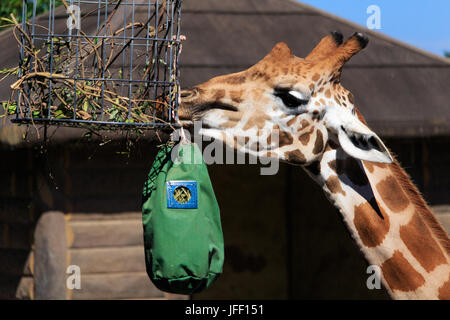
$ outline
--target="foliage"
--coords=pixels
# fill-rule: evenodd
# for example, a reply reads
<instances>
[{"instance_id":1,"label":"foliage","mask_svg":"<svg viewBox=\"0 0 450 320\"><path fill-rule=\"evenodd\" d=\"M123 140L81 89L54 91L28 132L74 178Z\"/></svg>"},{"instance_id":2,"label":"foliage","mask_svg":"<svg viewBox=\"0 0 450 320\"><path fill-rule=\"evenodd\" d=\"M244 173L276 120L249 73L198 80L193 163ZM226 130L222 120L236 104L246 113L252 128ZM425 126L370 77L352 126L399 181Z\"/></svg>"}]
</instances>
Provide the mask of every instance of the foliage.
<instances>
[{"instance_id":1,"label":"foliage","mask_svg":"<svg viewBox=\"0 0 450 320\"><path fill-rule=\"evenodd\" d=\"M22 20L22 8L23 0L1 0L0 11L0 30L6 27L11 26L11 23L3 18L9 19L11 14L13 14L19 22ZM27 0L27 18L31 17L33 12L33 3L36 2L36 14L40 14L48 11L50 3L50 0L31 0L33 1ZM56 1L56 6L60 5L62 1Z\"/></svg>"},{"instance_id":2,"label":"foliage","mask_svg":"<svg viewBox=\"0 0 450 320\"><path fill-rule=\"evenodd\" d=\"M22 120L30 121L34 124L44 121L73 126L112 128L126 125L131 128L141 125L162 124L171 125L171 106L178 96L178 88L175 78L178 73L177 67L169 69L168 62L158 57L166 57L172 65L176 66L178 49L177 40L173 38L164 45L158 45L152 38L169 39L170 25L166 16L171 13L166 7L166 2L153 4L158 9L146 23L134 22L113 31L110 21L117 11L117 6L112 10L106 24L107 37L103 38L92 37L79 29L79 42L70 36L49 36L43 41L34 41L29 27L24 27L14 16L3 19L14 25L13 33L23 53L19 66L9 69L0 69L0 81L11 75L20 74L20 78L11 85L12 92L9 102L0 102L0 119L15 114ZM117 62L124 58L132 41L123 42L121 35L131 33L136 37L142 32L147 32L148 48L144 46L133 48L133 55L142 61L133 68L126 67ZM170 91L168 85L159 86L158 79L164 75L164 82L173 84ZM175 46L175 54L171 58L166 51ZM150 26L158 11L157 26ZM45 26L35 26L45 30Z\"/></svg>"},{"instance_id":3,"label":"foliage","mask_svg":"<svg viewBox=\"0 0 450 320\"><path fill-rule=\"evenodd\" d=\"M450 58L450 51L446 51L445 50L444 55L446 58Z\"/></svg>"}]
</instances>

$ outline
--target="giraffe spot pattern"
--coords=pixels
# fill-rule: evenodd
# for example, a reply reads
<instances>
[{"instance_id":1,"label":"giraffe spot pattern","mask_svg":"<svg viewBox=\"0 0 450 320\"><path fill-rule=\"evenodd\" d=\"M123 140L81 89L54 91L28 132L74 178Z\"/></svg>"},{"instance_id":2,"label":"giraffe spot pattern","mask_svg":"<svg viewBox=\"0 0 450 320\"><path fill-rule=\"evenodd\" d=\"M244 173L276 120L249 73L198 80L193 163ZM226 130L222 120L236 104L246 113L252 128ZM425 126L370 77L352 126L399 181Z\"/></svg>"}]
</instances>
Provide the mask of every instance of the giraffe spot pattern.
<instances>
[{"instance_id":1,"label":"giraffe spot pattern","mask_svg":"<svg viewBox=\"0 0 450 320\"><path fill-rule=\"evenodd\" d=\"M378 163L367 161L363 161L363 162L365 166L369 171L371 173L373 173L375 169L375 167L378 167L383 169L387 168L387 164L382 163Z\"/></svg>"},{"instance_id":2,"label":"giraffe spot pattern","mask_svg":"<svg viewBox=\"0 0 450 320\"><path fill-rule=\"evenodd\" d=\"M303 119L302 119L300 123L299 131L304 129L305 128L309 125L309 122L307 120Z\"/></svg>"},{"instance_id":3,"label":"giraffe spot pattern","mask_svg":"<svg viewBox=\"0 0 450 320\"><path fill-rule=\"evenodd\" d=\"M354 104L354 98L353 94L349 92L347 96L350 103L353 104Z\"/></svg>"},{"instance_id":4,"label":"giraffe spot pattern","mask_svg":"<svg viewBox=\"0 0 450 320\"><path fill-rule=\"evenodd\" d=\"M413 216L408 224L400 227L400 236L412 254L427 272L430 272L438 266L447 262L445 256L437 243L432 236L430 231L421 219L419 214L416 212Z\"/></svg>"},{"instance_id":5,"label":"giraffe spot pattern","mask_svg":"<svg viewBox=\"0 0 450 320\"><path fill-rule=\"evenodd\" d=\"M441 300L450 300L450 279L449 279L439 288L438 293L438 298Z\"/></svg>"},{"instance_id":6,"label":"giraffe spot pattern","mask_svg":"<svg viewBox=\"0 0 450 320\"><path fill-rule=\"evenodd\" d=\"M231 91L230 92L230 98L233 102L237 103L241 103L243 100L243 96L244 90L233 90Z\"/></svg>"},{"instance_id":7,"label":"giraffe spot pattern","mask_svg":"<svg viewBox=\"0 0 450 320\"><path fill-rule=\"evenodd\" d=\"M243 129L245 131L252 128L256 126L259 130L263 129L265 126L266 121L272 120L271 119L268 115L262 114L257 114L253 116L252 116L244 126Z\"/></svg>"},{"instance_id":8,"label":"giraffe spot pattern","mask_svg":"<svg viewBox=\"0 0 450 320\"><path fill-rule=\"evenodd\" d=\"M219 90L214 91L213 96L213 100L216 101L220 100L225 97L225 90L223 89L217 89Z\"/></svg>"},{"instance_id":9,"label":"giraffe spot pattern","mask_svg":"<svg viewBox=\"0 0 450 320\"><path fill-rule=\"evenodd\" d=\"M291 145L293 142L293 136L288 132L284 131L280 131L279 134L279 146L282 147L287 145Z\"/></svg>"},{"instance_id":10,"label":"giraffe spot pattern","mask_svg":"<svg viewBox=\"0 0 450 320\"><path fill-rule=\"evenodd\" d=\"M319 130L317 130L316 133L316 138L314 147L312 152L315 154L318 154L323 151L324 146L324 142L322 132Z\"/></svg>"},{"instance_id":11,"label":"giraffe spot pattern","mask_svg":"<svg viewBox=\"0 0 450 320\"><path fill-rule=\"evenodd\" d=\"M354 224L357 231L363 244L368 247L375 247L381 244L389 231L390 223L388 215L383 214L383 218L378 215L369 202L365 202L358 206L355 206L354 211Z\"/></svg>"},{"instance_id":12,"label":"giraffe spot pattern","mask_svg":"<svg viewBox=\"0 0 450 320\"><path fill-rule=\"evenodd\" d=\"M293 163L304 164L306 161L306 159L302 152L299 150L296 150L292 151L286 151L284 155L286 160Z\"/></svg>"},{"instance_id":13,"label":"giraffe spot pattern","mask_svg":"<svg viewBox=\"0 0 450 320\"><path fill-rule=\"evenodd\" d=\"M314 130L314 127L311 127L310 130L302 134L298 137L298 139L302 144L306 146L309 143L310 137Z\"/></svg>"},{"instance_id":14,"label":"giraffe spot pattern","mask_svg":"<svg viewBox=\"0 0 450 320\"><path fill-rule=\"evenodd\" d=\"M409 205L409 201L405 193L400 185L397 181L393 176L388 176L383 180L378 183L376 187L383 201L390 210L394 212L399 212L405 209Z\"/></svg>"},{"instance_id":15,"label":"giraffe spot pattern","mask_svg":"<svg viewBox=\"0 0 450 320\"><path fill-rule=\"evenodd\" d=\"M331 160L333 161L328 162L328 165L332 171L336 172L336 168L337 164L336 165L336 160Z\"/></svg>"},{"instance_id":16,"label":"giraffe spot pattern","mask_svg":"<svg viewBox=\"0 0 450 320\"><path fill-rule=\"evenodd\" d=\"M234 75L226 78L225 83L233 85L243 84L247 80L246 76L242 75Z\"/></svg>"},{"instance_id":17,"label":"giraffe spot pattern","mask_svg":"<svg viewBox=\"0 0 450 320\"><path fill-rule=\"evenodd\" d=\"M397 290L406 292L409 291L414 291L425 283L425 280L421 274L416 271L413 267L406 259L400 251L396 250L391 258L385 261L381 266L382 272L385 279L389 287L393 290Z\"/></svg>"},{"instance_id":18,"label":"giraffe spot pattern","mask_svg":"<svg viewBox=\"0 0 450 320\"><path fill-rule=\"evenodd\" d=\"M312 80L315 81L319 80L320 76L318 73L316 73L312 76Z\"/></svg>"},{"instance_id":19,"label":"giraffe spot pattern","mask_svg":"<svg viewBox=\"0 0 450 320\"><path fill-rule=\"evenodd\" d=\"M295 118L294 116L291 120L290 119L287 123L288 126L292 126L297 120L298 116L297 116Z\"/></svg>"},{"instance_id":20,"label":"giraffe spot pattern","mask_svg":"<svg viewBox=\"0 0 450 320\"><path fill-rule=\"evenodd\" d=\"M338 177L333 175L334 176L330 176L326 181L326 185L331 193L334 194L340 193L341 194L344 196L346 195L345 191L343 190L339 180Z\"/></svg>"}]
</instances>

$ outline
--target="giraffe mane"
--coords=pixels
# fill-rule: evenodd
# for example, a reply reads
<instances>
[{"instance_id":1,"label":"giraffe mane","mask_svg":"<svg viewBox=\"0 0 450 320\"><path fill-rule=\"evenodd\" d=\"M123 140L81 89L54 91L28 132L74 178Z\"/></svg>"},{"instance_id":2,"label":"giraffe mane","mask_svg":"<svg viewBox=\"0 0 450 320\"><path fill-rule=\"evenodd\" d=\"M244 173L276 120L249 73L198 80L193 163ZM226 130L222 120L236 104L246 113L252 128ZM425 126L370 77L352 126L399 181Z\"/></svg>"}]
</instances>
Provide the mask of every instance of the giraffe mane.
<instances>
[{"instance_id":1,"label":"giraffe mane","mask_svg":"<svg viewBox=\"0 0 450 320\"><path fill-rule=\"evenodd\" d=\"M446 252L447 256L450 256L450 240L447 233L445 231L434 215L418 189L414 184L409 176L400 165L396 159L390 166L393 174L400 184L415 207L417 211L422 218L426 225L435 236Z\"/></svg>"}]
</instances>

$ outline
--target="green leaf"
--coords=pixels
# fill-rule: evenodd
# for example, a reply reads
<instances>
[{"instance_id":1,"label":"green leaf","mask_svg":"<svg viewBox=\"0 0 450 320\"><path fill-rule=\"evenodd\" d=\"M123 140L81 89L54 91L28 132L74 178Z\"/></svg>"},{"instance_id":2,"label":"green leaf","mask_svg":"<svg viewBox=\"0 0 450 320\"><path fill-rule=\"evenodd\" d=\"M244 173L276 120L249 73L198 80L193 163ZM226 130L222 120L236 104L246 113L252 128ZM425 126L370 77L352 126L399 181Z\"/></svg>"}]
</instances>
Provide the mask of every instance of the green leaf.
<instances>
[{"instance_id":1,"label":"green leaf","mask_svg":"<svg viewBox=\"0 0 450 320\"><path fill-rule=\"evenodd\" d=\"M110 120L115 120L116 117L119 111L116 109L115 109L111 112L110 116Z\"/></svg>"},{"instance_id":2,"label":"green leaf","mask_svg":"<svg viewBox=\"0 0 450 320\"><path fill-rule=\"evenodd\" d=\"M88 111L88 107L89 105L87 100L85 100L82 107L82 110L86 112Z\"/></svg>"},{"instance_id":3,"label":"green leaf","mask_svg":"<svg viewBox=\"0 0 450 320\"><path fill-rule=\"evenodd\" d=\"M12 114L16 113L17 107L15 104L9 104L8 107L8 114Z\"/></svg>"}]
</instances>

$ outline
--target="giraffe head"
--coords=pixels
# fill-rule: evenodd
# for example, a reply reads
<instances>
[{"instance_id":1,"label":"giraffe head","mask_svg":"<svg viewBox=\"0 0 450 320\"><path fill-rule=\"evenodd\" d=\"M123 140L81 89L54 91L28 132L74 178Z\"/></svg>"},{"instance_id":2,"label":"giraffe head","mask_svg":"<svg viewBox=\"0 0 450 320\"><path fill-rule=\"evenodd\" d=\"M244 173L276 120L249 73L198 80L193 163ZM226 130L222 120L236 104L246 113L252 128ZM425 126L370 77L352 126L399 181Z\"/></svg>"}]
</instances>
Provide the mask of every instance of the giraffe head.
<instances>
[{"instance_id":1,"label":"giraffe head","mask_svg":"<svg viewBox=\"0 0 450 320\"><path fill-rule=\"evenodd\" d=\"M179 111L179 119L186 126L197 120L202 122L201 134L213 137L236 149L259 156L274 158L294 164L307 165L320 157L328 143L339 144L351 156L359 159L377 162L392 162L392 158L380 138L370 130L354 104L353 95L339 84L343 65L354 55L366 46L368 39L360 33L355 33L343 43L343 36L337 32L333 32L321 40L306 58L299 58L294 55L285 43L278 43L266 57L248 69L237 73L216 77L181 93L182 102Z\"/></svg>"}]
</instances>

